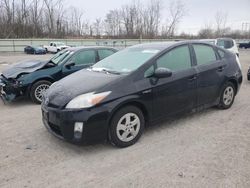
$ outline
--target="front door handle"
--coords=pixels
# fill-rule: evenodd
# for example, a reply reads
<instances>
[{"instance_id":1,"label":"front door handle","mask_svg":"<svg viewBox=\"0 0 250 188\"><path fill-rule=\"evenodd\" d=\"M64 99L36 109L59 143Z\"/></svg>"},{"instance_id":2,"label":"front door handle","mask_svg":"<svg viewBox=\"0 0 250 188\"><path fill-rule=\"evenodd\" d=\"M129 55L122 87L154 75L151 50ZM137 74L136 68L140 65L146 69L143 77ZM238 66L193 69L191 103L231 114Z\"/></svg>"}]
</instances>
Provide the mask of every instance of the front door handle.
<instances>
[{"instance_id":1,"label":"front door handle","mask_svg":"<svg viewBox=\"0 0 250 188\"><path fill-rule=\"evenodd\" d=\"M194 75L188 78L189 81L193 81L197 79L197 75Z\"/></svg>"},{"instance_id":2,"label":"front door handle","mask_svg":"<svg viewBox=\"0 0 250 188\"><path fill-rule=\"evenodd\" d=\"M142 94L148 94L152 92L152 89L150 89L142 91Z\"/></svg>"}]
</instances>

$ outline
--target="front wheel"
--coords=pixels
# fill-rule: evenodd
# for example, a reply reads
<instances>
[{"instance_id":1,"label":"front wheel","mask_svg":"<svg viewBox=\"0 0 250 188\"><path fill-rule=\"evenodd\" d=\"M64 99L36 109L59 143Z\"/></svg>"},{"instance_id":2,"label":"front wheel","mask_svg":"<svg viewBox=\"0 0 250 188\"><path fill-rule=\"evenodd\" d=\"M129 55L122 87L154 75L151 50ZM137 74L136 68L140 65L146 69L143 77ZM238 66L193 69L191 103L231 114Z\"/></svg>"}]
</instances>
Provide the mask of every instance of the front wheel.
<instances>
[{"instance_id":1,"label":"front wheel","mask_svg":"<svg viewBox=\"0 0 250 188\"><path fill-rule=\"evenodd\" d=\"M220 102L218 106L219 108L224 109L229 109L232 105L234 101L236 93L236 90L234 84L230 82L229 82L225 84L222 91L220 98Z\"/></svg>"},{"instance_id":2,"label":"front wheel","mask_svg":"<svg viewBox=\"0 0 250 188\"><path fill-rule=\"evenodd\" d=\"M42 81L39 81L33 84L30 90L30 97L31 99L34 103L41 104L42 100L42 99L44 92L46 92L49 88L51 84L51 82L44 80L40 80Z\"/></svg>"},{"instance_id":3,"label":"front wheel","mask_svg":"<svg viewBox=\"0 0 250 188\"><path fill-rule=\"evenodd\" d=\"M134 144L138 141L142 134L144 129L145 123L144 116L140 109L134 106L128 106L121 109L117 112L115 114L111 121L111 124L109 134L111 143L118 147L126 147L130 146Z\"/></svg>"}]
</instances>

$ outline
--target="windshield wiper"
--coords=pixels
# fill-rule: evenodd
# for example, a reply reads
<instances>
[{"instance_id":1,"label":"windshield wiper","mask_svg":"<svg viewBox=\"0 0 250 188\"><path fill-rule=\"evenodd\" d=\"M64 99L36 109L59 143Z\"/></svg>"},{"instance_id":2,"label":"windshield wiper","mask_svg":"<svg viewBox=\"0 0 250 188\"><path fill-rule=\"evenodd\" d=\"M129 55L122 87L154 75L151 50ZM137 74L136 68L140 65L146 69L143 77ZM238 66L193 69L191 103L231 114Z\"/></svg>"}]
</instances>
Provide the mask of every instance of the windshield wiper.
<instances>
[{"instance_id":1,"label":"windshield wiper","mask_svg":"<svg viewBox=\"0 0 250 188\"><path fill-rule=\"evenodd\" d=\"M51 63L55 65L55 66L58 65L54 62L52 61L54 60L49 60L48 64L49 63Z\"/></svg>"},{"instance_id":2,"label":"windshield wiper","mask_svg":"<svg viewBox=\"0 0 250 188\"><path fill-rule=\"evenodd\" d=\"M117 71L109 70L107 69L102 70L107 73L112 74L120 75L121 73Z\"/></svg>"},{"instance_id":3,"label":"windshield wiper","mask_svg":"<svg viewBox=\"0 0 250 188\"><path fill-rule=\"evenodd\" d=\"M90 69L93 71L98 72L104 72L110 74L122 75L121 74L121 72L116 71L107 69L105 68L95 68L91 67Z\"/></svg>"}]
</instances>

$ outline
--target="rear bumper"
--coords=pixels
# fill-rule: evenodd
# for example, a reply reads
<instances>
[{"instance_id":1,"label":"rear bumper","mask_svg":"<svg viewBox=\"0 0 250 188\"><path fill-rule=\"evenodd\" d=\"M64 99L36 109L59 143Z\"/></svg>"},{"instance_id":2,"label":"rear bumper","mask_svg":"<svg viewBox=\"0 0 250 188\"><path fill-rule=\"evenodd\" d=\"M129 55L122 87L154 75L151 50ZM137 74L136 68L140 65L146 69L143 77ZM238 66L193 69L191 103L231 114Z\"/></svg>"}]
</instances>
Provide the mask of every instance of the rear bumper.
<instances>
[{"instance_id":1,"label":"rear bumper","mask_svg":"<svg viewBox=\"0 0 250 188\"><path fill-rule=\"evenodd\" d=\"M65 140L72 143L79 144L88 144L97 142L102 141L107 139L109 113L105 107L97 107L91 110L72 110L60 109L49 107L43 104L42 105L42 115L43 123L50 133L57 137L57 138ZM76 138L74 131L74 126L76 122L83 123L83 130L80 138Z\"/></svg>"}]
</instances>

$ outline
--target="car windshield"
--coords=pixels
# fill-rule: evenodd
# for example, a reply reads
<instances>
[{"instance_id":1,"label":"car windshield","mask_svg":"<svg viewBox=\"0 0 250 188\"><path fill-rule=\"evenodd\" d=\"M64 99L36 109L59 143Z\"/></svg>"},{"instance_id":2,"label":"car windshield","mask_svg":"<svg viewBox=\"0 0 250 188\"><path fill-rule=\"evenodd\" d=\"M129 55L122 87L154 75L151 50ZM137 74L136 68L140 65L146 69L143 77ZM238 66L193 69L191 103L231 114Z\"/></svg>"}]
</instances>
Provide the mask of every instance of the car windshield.
<instances>
[{"instance_id":1,"label":"car windshield","mask_svg":"<svg viewBox=\"0 0 250 188\"><path fill-rule=\"evenodd\" d=\"M73 52L68 50L64 50L59 52L54 56L53 56L51 60L49 60L55 64L59 64L65 59L70 56Z\"/></svg>"},{"instance_id":2,"label":"car windshield","mask_svg":"<svg viewBox=\"0 0 250 188\"><path fill-rule=\"evenodd\" d=\"M92 69L94 71L108 71L112 73L113 72L114 73L127 74L137 69L160 51L159 49L149 48L150 49L140 48L130 48L123 50L112 55L102 60L93 66Z\"/></svg>"}]
</instances>

